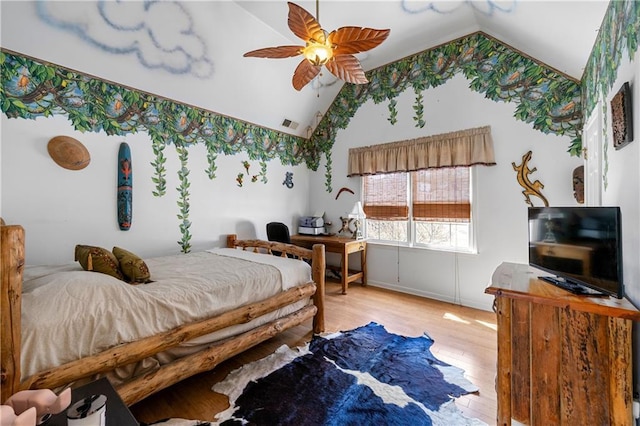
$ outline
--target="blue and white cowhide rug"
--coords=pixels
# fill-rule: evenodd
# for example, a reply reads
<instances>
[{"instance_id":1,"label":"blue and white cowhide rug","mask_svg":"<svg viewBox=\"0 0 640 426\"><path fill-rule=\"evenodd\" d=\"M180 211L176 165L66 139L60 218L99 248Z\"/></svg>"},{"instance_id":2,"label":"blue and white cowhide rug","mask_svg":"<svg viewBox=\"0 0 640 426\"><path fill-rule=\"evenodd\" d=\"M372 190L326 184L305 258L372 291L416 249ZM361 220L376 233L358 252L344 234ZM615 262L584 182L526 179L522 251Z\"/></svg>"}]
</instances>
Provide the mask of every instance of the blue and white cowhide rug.
<instances>
[{"instance_id":1,"label":"blue and white cowhide rug","mask_svg":"<svg viewBox=\"0 0 640 426\"><path fill-rule=\"evenodd\" d=\"M477 392L478 388L463 377L464 370L437 360L429 350L434 342L428 335L414 338L389 333L379 324L371 323L358 329L322 336L315 336L306 347L291 349L284 345L273 354L230 373L225 380L215 385L212 390L228 395L231 407L217 415L217 424L228 425L244 424L269 425L486 425L479 420L466 417L456 406L453 398L468 393Z\"/></svg>"}]
</instances>

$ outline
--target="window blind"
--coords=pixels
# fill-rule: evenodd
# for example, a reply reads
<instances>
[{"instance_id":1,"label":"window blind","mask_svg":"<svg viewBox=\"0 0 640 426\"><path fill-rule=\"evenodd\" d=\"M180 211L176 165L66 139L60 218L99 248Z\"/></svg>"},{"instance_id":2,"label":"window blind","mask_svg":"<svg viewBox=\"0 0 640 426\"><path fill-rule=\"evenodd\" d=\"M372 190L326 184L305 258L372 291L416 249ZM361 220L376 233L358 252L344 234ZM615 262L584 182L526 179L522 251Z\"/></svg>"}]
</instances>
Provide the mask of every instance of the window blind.
<instances>
[{"instance_id":1,"label":"window blind","mask_svg":"<svg viewBox=\"0 0 640 426\"><path fill-rule=\"evenodd\" d=\"M471 217L471 203L469 191L470 187L470 167L430 169L412 172L412 213L414 220L421 221L456 222L469 222Z\"/></svg>"},{"instance_id":2,"label":"window blind","mask_svg":"<svg viewBox=\"0 0 640 426\"><path fill-rule=\"evenodd\" d=\"M390 173L368 176L364 179L363 192L363 209L368 218L379 220L408 220L408 198L407 177L405 173Z\"/></svg>"}]
</instances>

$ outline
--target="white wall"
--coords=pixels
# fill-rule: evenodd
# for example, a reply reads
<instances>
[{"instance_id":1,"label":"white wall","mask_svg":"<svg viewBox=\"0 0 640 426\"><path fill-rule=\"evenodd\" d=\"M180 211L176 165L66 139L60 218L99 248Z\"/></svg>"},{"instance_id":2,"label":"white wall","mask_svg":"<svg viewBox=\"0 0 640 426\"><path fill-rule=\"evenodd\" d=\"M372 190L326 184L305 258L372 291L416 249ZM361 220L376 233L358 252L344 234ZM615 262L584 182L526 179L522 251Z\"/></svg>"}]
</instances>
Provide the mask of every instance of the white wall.
<instances>
[{"instance_id":1,"label":"white wall","mask_svg":"<svg viewBox=\"0 0 640 426\"><path fill-rule=\"evenodd\" d=\"M334 232L338 229L339 217L345 215L360 197L360 178L346 178L349 148L390 142L490 125L492 130L497 166L490 167L476 166L474 178L476 193L474 199L478 254L458 254L421 249L403 248L369 244L368 257L368 280L370 284L488 310L492 307L493 297L484 294L484 289L489 283L492 272L502 261L528 263L527 230L527 207L512 164L520 165L524 154L531 149L533 153L529 166L538 170L529 176L531 181L540 180L545 186L542 192L552 205L578 205L573 196L571 171L583 161L566 153L571 138L544 134L533 129L531 125L513 119L515 104L494 102L468 88L468 82L461 74L441 86L424 92L425 118L427 125L422 129L414 128L413 114L414 92L404 92L398 99L398 123L392 126L388 121L387 103L375 105L371 100L360 108L346 129L339 131L333 150L333 190L331 194L324 191L324 164L311 178L311 210L326 210L328 219L334 222ZM355 191L355 196L345 192L335 201L336 192L344 186ZM535 206L544 205L539 198L531 197Z\"/></svg>"},{"instance_id":2,"label":"white wall","mask_svg":"<svg viewBox=\"0 0 640 426\"><path fill-rule=\"evenodd\" d=\"M74 131L65 117L41 118L35 120L9 119L3 114L1 120L1 214L7 223L23 225L26 233L26 259L28 264L72 262L75 244L99 245L108 248L118 245L146 257L180 252L179 208L177 204L179 180L177 174L180 164L175 148L171 145L165 149L167 192L163 197L154 197L153 169L150 163L155 160L150 139L146 133L123 136L108 136L103 133L82 133ZM268 162L268 184L250 182L241 163L249 158L243 153L233 156L218 155L217 179L210 180L204 170L208 167L204 145L195 145L189 148L190 211L192 251L225 245L225 234L236 233L242 238L266 238L265 224L272 220L285 222L291 227L300 215L307 214L307 194L309 171L303 166L283 166L278 159ZM133 173L133 221L130 231L119 231L116 211L117 155L120 142L127 142L132 150ZM81 141L91 153L91 163L84 170L72 171L59 167L48 155L47 142L56 135L69 135ZM290 190L282 184L287 171L293 172L294 187ZM250 174L258 174L260 169L258 161L250 161ZM235 178L240 172L245 173L244 187L238 187Z\"/></svg>"},{"instance_id":3,"label":"white wall","mask_svg":"<svg viewBox=\"0 0 640 426\"><path fill-rule=\"evenodd\" d=\"M623 273L627 296L640 308L640 167L640 143L640 83L640 52L636 52L634 61L623 60L618 72L617 78L610 93L606 94L607 114L607 145L608 169L606 174L608 185L602 188L602 205L620 206L622 218L624 269ZM613 138L610 102L624 82L629 82L632 90L634 141L618 150L614 149L612 145ZM628 56L624 51L624 57Z\"/></svg>"},{"instance_id":4,"label":"white wall","mask_svg":"<svg viewBox=\"0 0 640 426\"><path fill-rule=\"evenodd\" d=\"M633 62L628 60L628 54L624 51L621 65L617 72L617 78L610 92L604 96L607 107L607 122L606 136L608 164L608 169L606 175L608 182L607 188L602 188L602 205L620 206L622 219L623 242L623 273L626 297L640 309L640 166L640 99L640 51L636 51ZM633 103L633 119L634 141L619 150L613 149L612 144L611 112L610 101L625 81L630 83ZM640 393L640 324L634 323L634 351L633 349L635 390Z\"/></svg>"}]
</instances>

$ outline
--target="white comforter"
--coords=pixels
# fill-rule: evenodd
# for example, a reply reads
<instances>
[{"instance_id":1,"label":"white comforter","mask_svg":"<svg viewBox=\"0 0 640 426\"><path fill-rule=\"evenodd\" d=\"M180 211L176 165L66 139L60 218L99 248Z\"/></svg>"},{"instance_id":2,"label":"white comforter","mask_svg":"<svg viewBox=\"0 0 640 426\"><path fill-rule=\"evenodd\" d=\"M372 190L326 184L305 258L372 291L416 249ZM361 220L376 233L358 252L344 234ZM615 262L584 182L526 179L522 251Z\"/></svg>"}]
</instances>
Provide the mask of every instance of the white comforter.
<instances>
[{"instance_id":1,"label":"white comforter","mask_svg":"<svg viewBox=\"0 0 640 426\"><path fill-rule=\"evenodd\" d=\"M262 300L288 288L311 281L311 271L308 264L301 261L231 249L216 249L204 252L146 259L154 283L131 285L104 274L83 271L77 263L53 268L26 267L22 299L22 341L21 362L23 378L43 370L96 353L121 343L130 342L168 330L179 325L215 315L245 304ZM252 328L255 324L250 323L206 338L200 338L196 343L205 343ZM170 353L167 358L175 357Z\"/></svg>"}]
</instances>

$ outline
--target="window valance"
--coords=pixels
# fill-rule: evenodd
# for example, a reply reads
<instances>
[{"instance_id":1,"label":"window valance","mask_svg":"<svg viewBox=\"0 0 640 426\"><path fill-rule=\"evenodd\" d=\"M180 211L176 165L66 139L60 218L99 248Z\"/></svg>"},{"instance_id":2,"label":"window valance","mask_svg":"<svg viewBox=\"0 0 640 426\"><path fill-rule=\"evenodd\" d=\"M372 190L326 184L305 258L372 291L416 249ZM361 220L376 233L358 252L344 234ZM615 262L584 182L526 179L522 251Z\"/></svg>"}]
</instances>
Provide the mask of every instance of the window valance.
<instances>
[{"instance_id":1,"label":"window valance","mask_svg":"<svg viewBox=\"0 0 640 426\"><path fill-rule=\"evenodd\" d=\"M404 172L436 168L478 165L495 165L493 142L489 125L482 127L396 142L349 149L348 176L356 176L383 173Z\"/></svg>"}]
</instances>

